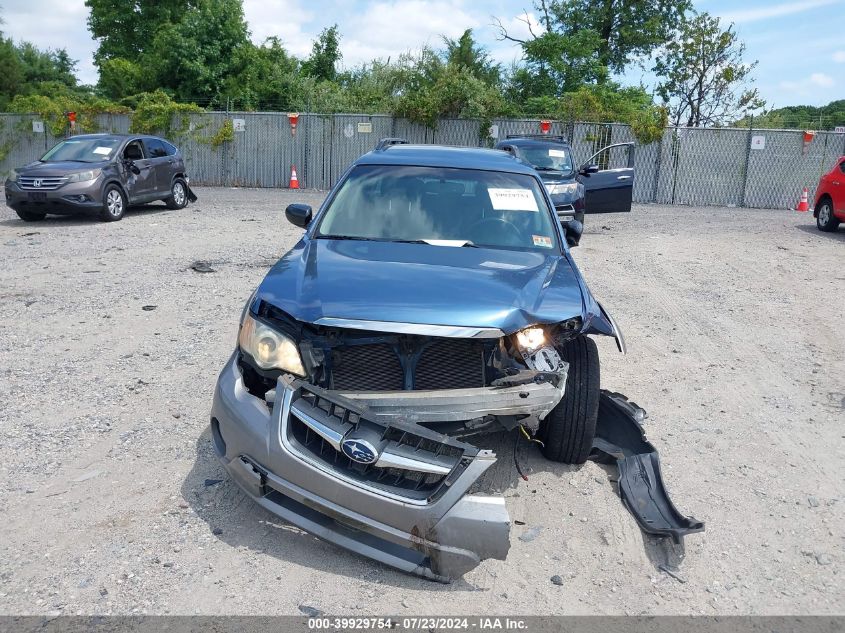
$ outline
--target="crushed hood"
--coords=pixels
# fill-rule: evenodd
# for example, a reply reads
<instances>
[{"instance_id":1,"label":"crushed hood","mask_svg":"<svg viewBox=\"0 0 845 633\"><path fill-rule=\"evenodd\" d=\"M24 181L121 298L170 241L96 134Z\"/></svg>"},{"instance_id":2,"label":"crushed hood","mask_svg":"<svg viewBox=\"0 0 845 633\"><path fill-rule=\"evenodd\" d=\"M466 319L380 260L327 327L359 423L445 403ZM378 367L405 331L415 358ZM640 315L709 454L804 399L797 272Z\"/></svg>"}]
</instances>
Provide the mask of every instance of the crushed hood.
<instances>
[{"instance_id":1,"label":"crushed hood","mask_svg":"<svg viewBox=\"0 0 845 633\"><path fill-rule=\"evenodd\" d=\"M579 274L567 258L559 253L552 253L382 242L329 240L304 238L271 269L258 289L257 298L271 303L297 320L312 323L323 317L471 327L495 327L509 334L531 324L556 322L575 316L584 316L585 293L591 306L592 299L582 287Z\"/></svg>"}]
</instances>

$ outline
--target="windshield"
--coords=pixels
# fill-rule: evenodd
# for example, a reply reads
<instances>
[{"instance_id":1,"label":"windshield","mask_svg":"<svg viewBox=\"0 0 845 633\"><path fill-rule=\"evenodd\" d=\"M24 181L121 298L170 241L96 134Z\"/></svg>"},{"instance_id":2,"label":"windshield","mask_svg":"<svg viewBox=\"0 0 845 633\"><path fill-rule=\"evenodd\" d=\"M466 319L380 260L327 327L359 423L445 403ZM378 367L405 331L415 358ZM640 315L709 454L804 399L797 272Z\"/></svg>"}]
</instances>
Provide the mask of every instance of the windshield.
<instances>
[{"instance_id":1,"label":"windshield","mask_svg":"<svg viewBox=\"0 0 845 633\"><path fill-rule=\"evenodd\" d=\"M475 170L409 166L405 167L364 165L356 167L342 185L321 220L316 237L328 238L420 242L441 245L513 248L544 251L555 248L557 244L552 216L536 179L528 175Z\"/></svg>"},{"instance_id":2,"label":"windshield","mask_svg":"<svg viewBox=\"0 0 845 633\"><path fill-rule=\"evenodd\" d=\"M516 149L520 158L529 163L537 170L546 171L555 171L568 173L573 171L573 164L570 151L566 147L551 145L536 145L534 146L525 146L517 147Z\"/></svg>"},{"instance_id":3,"label":"windshield","mask_svg":"<svg viewBox=\"0 0 845 633\"><path fill-rule=\"evenodd\" d=\"M93 139L68 139L56 145L39 160L46 162L71 161L77 162L93 163L111 159L121 143L121 139L104 137Z\"/></svg>"}]
</instances>

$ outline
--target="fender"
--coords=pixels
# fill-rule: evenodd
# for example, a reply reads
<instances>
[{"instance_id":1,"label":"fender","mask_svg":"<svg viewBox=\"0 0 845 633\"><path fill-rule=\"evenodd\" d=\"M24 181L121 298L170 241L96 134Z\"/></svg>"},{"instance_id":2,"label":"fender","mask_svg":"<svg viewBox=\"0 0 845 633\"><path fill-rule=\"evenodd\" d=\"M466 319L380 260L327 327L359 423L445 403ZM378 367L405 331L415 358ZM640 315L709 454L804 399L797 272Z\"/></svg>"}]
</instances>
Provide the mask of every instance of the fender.
<instances>
[{"instance_id":1,"label":"fender","mask_svg":"<svg viewBox=\"0 0 845 633\"><path fill-rule=\"evenodd\" d=\"M623 335L620 329L613 318L597 300L596 303L599 309L599 313L593 315L583 333L586 334L597 334L614 337L618 350L625 356L627 350Z\"/></svg>"}]
</instances>

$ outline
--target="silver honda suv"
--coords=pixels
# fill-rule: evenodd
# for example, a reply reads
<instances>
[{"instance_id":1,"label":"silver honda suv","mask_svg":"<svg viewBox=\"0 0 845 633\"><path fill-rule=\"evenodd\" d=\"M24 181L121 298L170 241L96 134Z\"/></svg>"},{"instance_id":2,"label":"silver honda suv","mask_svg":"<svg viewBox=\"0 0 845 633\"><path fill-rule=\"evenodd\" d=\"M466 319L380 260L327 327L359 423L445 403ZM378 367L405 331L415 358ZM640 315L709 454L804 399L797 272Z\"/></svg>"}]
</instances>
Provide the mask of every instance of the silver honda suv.
<instances>
[{"instance_id":1,"label":"silver honda suv","mask_svg":"<svg viewBox=\"0 0 845 633\"><path fill-rule=\"evenodd\" d=\"M141 135L92 134L69 137L57 144L39 160L12 171L5 183L6 204L24 221L40 221L48 214L71 214L83 212L96 213L103 221L116 221L122 218L128 206L163 200L169 209L180 209L196 199L190 188L182 155L174 145L157 137Z\"/></svg>"}]
</instances>

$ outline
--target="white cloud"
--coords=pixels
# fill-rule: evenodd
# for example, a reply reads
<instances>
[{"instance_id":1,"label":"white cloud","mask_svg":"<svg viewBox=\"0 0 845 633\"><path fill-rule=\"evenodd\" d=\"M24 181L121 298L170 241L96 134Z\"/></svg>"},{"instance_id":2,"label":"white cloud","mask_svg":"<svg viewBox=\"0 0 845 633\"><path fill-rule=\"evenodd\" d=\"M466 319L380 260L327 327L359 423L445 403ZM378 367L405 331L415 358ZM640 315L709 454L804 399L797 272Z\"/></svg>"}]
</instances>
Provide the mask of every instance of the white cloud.
<instances>
[{"instance_id":1,"label":"white cloud","mask_svg":"<svg viewBox=\"0 0 845 633\"><path fill-rule=\"evenodd\" d=\"M845 50L841 50L834 52L834 53L832 57L833 61L839 63L845 63Z\"/></svg>"},{"instance_id":2,"label":"white cloud","mask_svg":"<svg viewBox=\"0 0 845 633\"><path fill-rule=\"evenodd\" d=\"M302 57L309 55L315 34L303 31L303 25L311 21L314 17L313 13L303 8L302 3L297 0L244 0L243 4L245 17L248 23L251 33L253 42L260 45L267 37L274 36L279 37L287 51Z\"/></svg>"},{"instance_id":3,"label":"white cloud","mask_svg":"<svg viewBox=\"0 0 845 633\"><path fill-rule=\"evenodd\" d=\"M813 84L822 87L829 87L834 86L835 82L833 78L823 73L814 73L810 75L809 81Z\"/></svg>"},{"instance_id":4,"label":"white cloud","mask_svg":"<svg viewBox=\"0 0 845 633\"><path fill-rule=\"evenodd\" d=\"M71 58L78 61L78 70L77 75L82 83L97 83L97 73L93 63L93 55L96 45L87 29L88 10L82 1L44 0L28 0L24 1L3 2L2 16L5 23L2 27L5 36L13 38L17 42L28 41L43 49L66 48Z\"/></svg>"},{"instance_id":5,"label":"white cloud","mask_svg":"<svg viewBox=\"0 0 845 633\"><path fill-rule=\"evenodd\" d=\"M731 12L727 12L720 15L724 24L733 22L738 23L746 23L753 22L804 12L812 9L836 4L841 5L843 0L802 0L794 2L789 2L740 10Z\"/></svg>"},{"instance_id":6,"label":"white cloud","mask_svg":"<svg viewBox=\"0 0 845 633\"><path fill-rule=\"evenodd\" d=\"M441 37L458 38L466 28L478 28L481 24L475 14L464 10L462 1L424 0L392 0L370 3L362 11L349 15L341 24L343 64L349 67L378 58L395 57L403 52L416 51L426 44L439 48L442 44Z\"/></svg>"}]
</instances>

